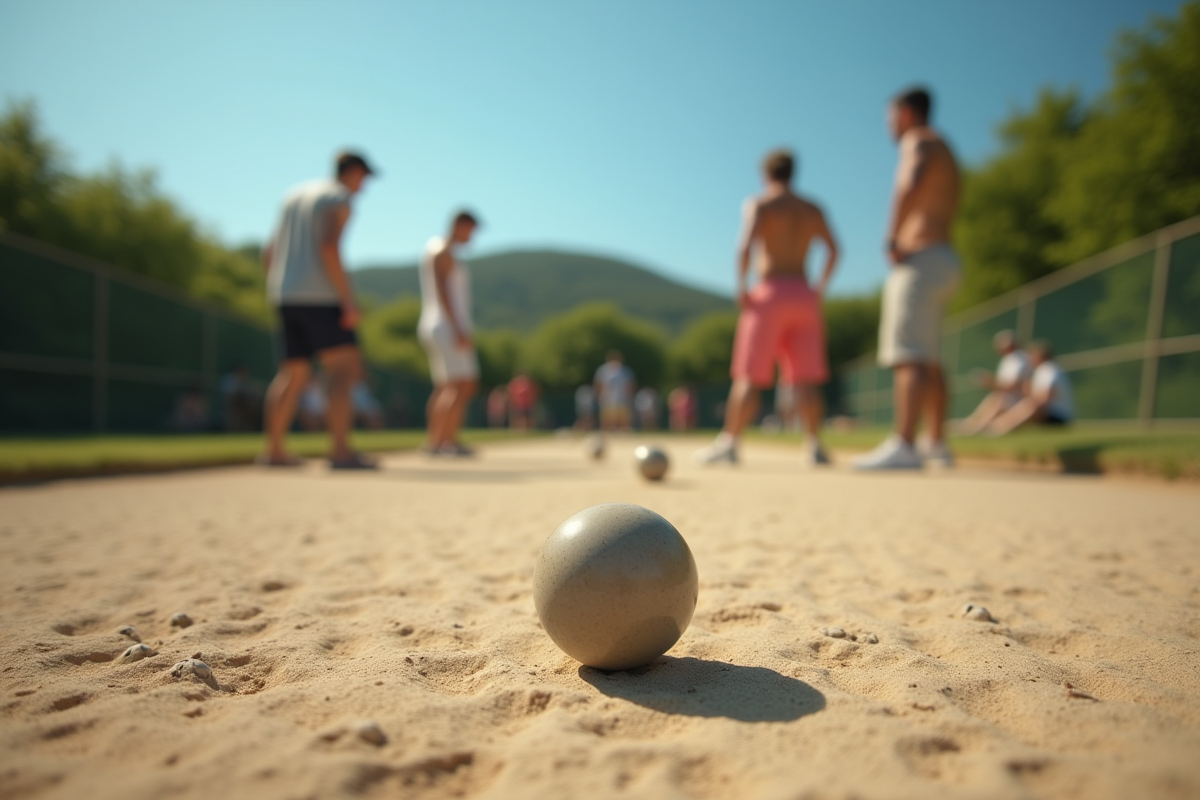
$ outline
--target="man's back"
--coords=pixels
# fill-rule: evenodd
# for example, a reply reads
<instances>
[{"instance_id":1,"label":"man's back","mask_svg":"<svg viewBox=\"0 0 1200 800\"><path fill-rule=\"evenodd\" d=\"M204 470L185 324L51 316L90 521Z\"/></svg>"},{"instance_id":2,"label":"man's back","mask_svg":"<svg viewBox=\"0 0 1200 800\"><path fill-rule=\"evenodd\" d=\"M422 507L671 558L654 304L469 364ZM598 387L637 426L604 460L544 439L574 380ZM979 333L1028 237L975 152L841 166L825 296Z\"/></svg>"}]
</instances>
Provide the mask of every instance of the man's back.
<instances>
[{"instance_id":1,"label":"man's back","mask_svg":"<svg viewBox=\"0 0 1200 800\"><path fill-rule=\"evenodd\" d=\"M790 192L767 194L747 201L752 205L750 211L755 217L753 236L758 248L758 270L760 278L783 276L795 276L806 278L805 269L808 251L812 242L826 227L823 214L816 205Z\"/></svg>"},{"instance_id":2,"label":"man's back","mask_svg":"<svg viewBox=\"0 0 1200 800\"><path fill-rule=\"evenodd\" d=\"M949 146L933 128L922 126L909 129L900 140L900 160L897 172L897 182L913 181L915 193L909 212L902 221L896 238L898 248L905 253L918 252L928 247L949 242L959 196L960 178L957 163Z\"/></svg>"},{"instance_id":3,"label":"man's back","mask_svg":"<svg viewBox=\"0 0 1200 800\"><path fill-rule=\"evenodd\" d=\"M317 180L300 185L290 192L285 200L280 222L272 243L272 258L267 281L269 299L276 304L337 304L339 297L324 268L319 246L333 223L330 212L349 203L350 192L335 180Z\"/></svg>"}]
</instances>

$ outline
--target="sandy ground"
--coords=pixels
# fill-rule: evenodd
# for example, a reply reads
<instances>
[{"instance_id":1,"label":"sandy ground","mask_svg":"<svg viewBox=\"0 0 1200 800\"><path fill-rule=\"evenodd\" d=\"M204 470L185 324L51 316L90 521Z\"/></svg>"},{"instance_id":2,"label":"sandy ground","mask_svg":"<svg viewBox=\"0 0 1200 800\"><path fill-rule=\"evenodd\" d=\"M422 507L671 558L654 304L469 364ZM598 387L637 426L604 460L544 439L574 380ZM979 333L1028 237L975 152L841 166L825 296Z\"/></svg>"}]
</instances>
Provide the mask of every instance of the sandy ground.
<instances>
[{"instance_id":1,"label":"sandy ground","mask_svg":"<svg viewBox=\"0 0 1200 800\"><path fill-rule=\"evenodd\" d=\"M639 797L644 798L1200 797L1200 491L1167 485L966 470L943 474L866 476L802 470L793 452L763 444L749 449L740 468L702 470L687 463L694 441L669 440L674 466L667 482L650 486L633 474L630 439L615 442L605 463L589 463L578 440L493 446L473 463L431 463L416 455L391 456L380 474L329 474L316 464L297 473L231 468L158 476L69 481L0 491L0 797L9 798ZM700 599L690 629L668 655L646 669L608 674L578 666L541 632L531 598L532 567L541 544L561 520L588 505L613 501L638 503L665 515L685 535L700 567ZM117 658L132 642L116 630L130 623L158 655L127 665ZM211 685L170 667L194 655L212 667ZM985 605L995 622L962 618L966 603ZM362 720L373 720L387 741L358 734ZM195 618L191 628L170 627L175 611Z\"/></svg>"}]
</instances>

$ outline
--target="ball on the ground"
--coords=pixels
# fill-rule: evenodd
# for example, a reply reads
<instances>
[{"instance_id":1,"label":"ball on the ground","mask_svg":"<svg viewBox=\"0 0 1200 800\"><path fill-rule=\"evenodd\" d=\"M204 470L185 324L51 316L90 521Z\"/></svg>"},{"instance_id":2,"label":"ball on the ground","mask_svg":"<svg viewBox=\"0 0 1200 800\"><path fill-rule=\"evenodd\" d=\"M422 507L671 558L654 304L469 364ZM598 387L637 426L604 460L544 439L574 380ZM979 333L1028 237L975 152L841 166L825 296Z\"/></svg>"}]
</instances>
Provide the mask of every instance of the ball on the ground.
<instances>
[{"instance_id":1,"label":"ball on the ground","mask_svg":"<svg viewBox=\"0 0 1200 800\"><path fill-rule=\"evenodd\" d=\"M595 433L588 437L585 442L585 451L590 458L594 460L600 460L605 456L606 442L604 435L601 433Z\"/></svg>"},{"instance_id":2,"label":"ball on the ground","mask_svg":"<svg viewBox=\"0 0 1200 800\"><path fill-rule=\"evenodd\" d=\"M577 513L562 522L545 542L534 570L534 602L544 630L561 649L584 665L606 670L622 670L648 664L674 646L688 626L696 605L699 578L692 552L676 528L660 515L638 505L615 503L592 506Z\"/></svg>"},{"instance_id":3,"label":"ball on the ground","mask_svg":"<svg viewBox=\"0 0 1200 800\"><path fill-rule=\"evenodd\" d=\"M667 472L669 467L669 460L665 452L656 447L642 445L635 448L635 459L639 471L644 478L651 481L661 480Z\"/></svg>"}]
</instances>

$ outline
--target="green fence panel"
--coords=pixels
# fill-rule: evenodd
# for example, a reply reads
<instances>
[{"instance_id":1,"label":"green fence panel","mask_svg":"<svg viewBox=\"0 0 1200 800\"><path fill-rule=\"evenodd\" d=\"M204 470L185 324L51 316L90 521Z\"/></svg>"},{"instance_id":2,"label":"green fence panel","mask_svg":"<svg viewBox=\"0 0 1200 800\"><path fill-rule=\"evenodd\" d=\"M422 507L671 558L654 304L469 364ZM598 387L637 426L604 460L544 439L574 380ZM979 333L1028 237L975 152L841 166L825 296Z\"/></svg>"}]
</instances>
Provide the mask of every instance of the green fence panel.
<instances>
[{"instance_id":1,"label":"green fence panel","mask_svg":"<svg viewBox=\"0 0 1200 800\"><path fill-rule=\"evenodd\" d=\"M1146 333L1155 255L1151 251L1058 289L1036 299L1034 320L1034 338L1049 342L1058 355L1072 353L1143 341Z\"/></svg>"},{"instance_id":2,"label":"green fence panel","mask_svg":"<svg viewBox=\"0 0 1200 800\"><path fill-rule=\"evenodd\" d=\"M1200 352L1193 352L1159 358L1158 366L1158 376L1154 417L1161 419L1200 419Z\"/></svg>"},{"instance_id":3,"label":"green fence panel","mask_svg":"<svg viewBox=\"0 0 1200 800\"><path fill-rule=\"evenodd\" d=\"M109 358L112 363L198 372L203 369L203 312L199 309L151 292L113 281L109 288Z\"/></svg>"},{"instance_id":4,"label":"green fence panel","mask_svg":"<svg viewBox=\"0 0 1200 800\"><path fill-rule=\"evenodd\" d=\"M0 431L7 434L20 433L51 433L88 431L93 427L92 405L93 401L93 380L88 377L69 375L48 374L22 370L0 370Z\"/></svg>"},{"instance_id":5,"label":"green fence panel","mask_svg":"<svg viewBox=\"0 0 1200 800\"><path fill-rule=\"evenodd\" d=\"M214 328L217 374L223 375L234 371L242 366L248 367L253 377L262 380L269 380L276 372L276 358L273 336L269 330L214 314L211 322Z\"/></svg>"},{"instance_id":6,"label":"green fence panel","mask_svg":"<svg viewBox=\"0 0 1200 800\"><path fill-rule=\"evenodd\" d=\"M175 416L186 393L199 390L198 386L174 385L115 380L109 382L107 429L116 432L163 432L181 429L175 423ZM206 422L199 427L205 429L211 426ZM207 417L211 420L211 408Z\"/></svg>"},{"instance_id":7,"label":"green fence panel","mask_svg":"<svg viewBox=\"0 0 1200 800\"><path fill-rule=\"evenodd\" d=\"M1200 334L1200 233L1178 241L1172 244L1162 333L1163 338Z\"/></svg>"},{"instance_id":8,"label":"green fence panel","mask_svg":"<svg viewBox=\"0 0 1200 800\"><path fill-rule=\"evenodd\" d=\"M0 245L0 352L67 358L92 359L95 304L95 277L89 273L13 248Z\"/></svg>"},{"instance_id":9,"label":"green fence panel","mask_svg":"<svg viewBox=\"0 0 1200 800\"><path fill-rule=\"evenodd\" d=\"M1141 359L1103 366L1075 370L1068 373L1072 389L1078 419L1134 419L1138 415L1140 386L1143 364Z\"/></svg>"}]
</instances>

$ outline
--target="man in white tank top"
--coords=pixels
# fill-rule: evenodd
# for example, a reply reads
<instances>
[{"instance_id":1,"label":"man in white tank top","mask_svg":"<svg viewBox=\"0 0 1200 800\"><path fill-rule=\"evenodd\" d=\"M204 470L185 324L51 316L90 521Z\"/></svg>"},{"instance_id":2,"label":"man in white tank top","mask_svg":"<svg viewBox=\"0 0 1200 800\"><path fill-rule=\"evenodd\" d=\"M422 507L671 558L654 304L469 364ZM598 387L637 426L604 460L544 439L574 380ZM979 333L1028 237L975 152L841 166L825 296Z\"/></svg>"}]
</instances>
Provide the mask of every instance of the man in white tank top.
<instances>
[{"instance_id":1,"label":"man in white tank top","mask_svg":"<svg viewBox=\"0 0 1200 800\"><path fill-rule=\"evenodd\" d=\"M472 338L470 275L467 268L455 258L455 249L469 242L480 222L468 211L461 211L453 217L448 236L432 238L427 244L419 265L422 306L418 327L418 336L428 356L434 388L427 405L428 439L425 450L434 455L467 456L474 454L457 439L468 402L478 389L479 366Z\"/></svg>"}]
</instances>

